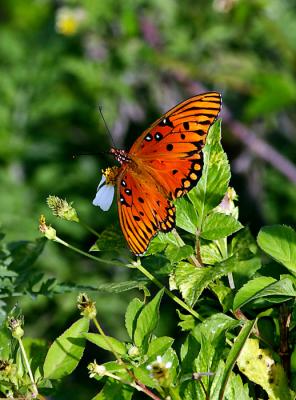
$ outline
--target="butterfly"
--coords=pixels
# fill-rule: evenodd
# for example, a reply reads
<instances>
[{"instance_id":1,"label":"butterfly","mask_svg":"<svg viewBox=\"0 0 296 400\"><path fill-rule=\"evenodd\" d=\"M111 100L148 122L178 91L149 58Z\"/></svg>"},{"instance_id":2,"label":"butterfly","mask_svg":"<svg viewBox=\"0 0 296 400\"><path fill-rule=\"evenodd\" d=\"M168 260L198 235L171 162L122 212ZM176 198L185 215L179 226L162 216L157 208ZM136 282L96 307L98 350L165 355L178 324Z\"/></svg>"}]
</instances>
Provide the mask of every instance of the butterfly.
<instances>
[{"instance_id":1,"label":"butterfly","mask_svg":"<svg viewBox=\"0 0 296 400\"><path fill-rule=\"evenodd\" d=\"M137 138L129 151L111 148L110 152L120 164L120 167L109 168L105 171L93 203L105 210L110 207L114 191L113 185L117 186L117 200L120 225L125 238L132 252L139 256L145 253L151 240L159 231L170 232L175 226L176 211L173 201L183 196L195 186L201 177L203 166L203 156L202 149L206 142L206 138L210 127L216 119L221 109L221 95L217 92L207 92L187 99L174 107L157 120Z\"/></svg>"}]
</instances>

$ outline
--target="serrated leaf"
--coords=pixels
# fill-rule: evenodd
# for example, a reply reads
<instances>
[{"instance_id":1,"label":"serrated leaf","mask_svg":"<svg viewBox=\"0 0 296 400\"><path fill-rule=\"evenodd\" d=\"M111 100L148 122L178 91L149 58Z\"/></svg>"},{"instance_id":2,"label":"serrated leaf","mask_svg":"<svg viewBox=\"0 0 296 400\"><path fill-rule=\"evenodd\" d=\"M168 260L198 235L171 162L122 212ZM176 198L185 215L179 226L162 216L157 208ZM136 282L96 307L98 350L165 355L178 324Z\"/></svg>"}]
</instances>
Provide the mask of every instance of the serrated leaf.
<instances>
[{"instance_id":1,"label":"serrated leaf","mask_svg":"<svg viewBox=\"0 0 296 400\"><path fill-rule=\"evenodd\" d=\"M180 246L176 246L172 244L168 245L165 251L165 256L169 259L171 263L175 263L185 259L192 255L194 251L192 247L188 245Z\"/></svg>"},{"instance_id":2,"label":"serrated leaf","mask_svg":"<svg viewBox=\"0 0 296 400\"><path fill-rule=\"evenodd\" d=\"M130 281L125 281L117 283L106 283L98 285L96 290L102 290L111 293L119 293L131 290L136 289L136 288L141 290L146 286L146 282L141 278L141 280L137 281L136 280Z\"/></svg>"},{"instance_id":3,"label":"serrated leaf","mask_svg":"<svg viewBox=\"0 0 296 400\"><path fill-rule=\"evenodd\" d=\"M195 306L194 305L202 292L211 282L235 270L237 265L234 259L231 258L213 267L201 268L197 268L191 264L183 261L178 264L175 270L175 278L176 284L186 302L191 306Z\"/></svg>"},{"instance_id":4,"label":"serrated leaf","mask_svg":"<svg viewBox=\"0 0 296 400\"><path fill-rule=\"evenodd\" d=\"M133 341L134 333L134 332L136 325L137 318L140 312L144 306L144 303L137 298L134 298L129 304L127 308L127 310L125 314L125 325L129 336Z\"/></svg>"},{"instance_id":5,"label":"serrated leaf","mask_svg":"<svg viewBox=\"0 0 296 400\"><path fill-rule=\"evenodd\" d=\"M230 178L230 169L227 157L222 148L220 141L221 121L217 121L211 128L208 135L207 142L203 150L204 158L204 164L202 176L196 188L195 188L189 192L188 196L192 202L198 213L198 228L201 229L204 220L208 213L220 203L227 189Z\"/></svg>"},{"instance_id":6,"label":"serrated leaf","mask_svg":"<svg viewBox=\"0 0 296 400\"><path fill-rule=\"evenodd\" d=\"M203 264L212 265L222 261L224 259L223 258L220 251L215 242L206 242L202 240L201 241L200 250L200 254Z\"/></svg>"},{"instance_id":7,"label":"serrated leaf","mask_svg":"<svg viewBox=\"0 0 296 400\"><path fill-rule=\"evenodd\" d=\"M194 317L190 314L188 315L181 313L178 309L176 310L181 321L181 322L178 323L178 327L179 325L181 329L183 331L191 330L195 327L196 321Z\"/></svg>"},{"instance_id":8,"label":"serrated leaf","mask_svg":"<svg viewBox=\"0 0 296 400\"><path fill-rule=\"evenodd\" d=\"M136 346L140 347L148 342L148 338L156 327L158 323L159 317L159 310L160 302L164 291L162 288L156 295L148 304L144 306L140 312L136 322L136 327L134 333L134 342Z\"/></svg>"},{"instance_id":9,"label":"serrated leaf","mask_svg":"<svg viewBox=\"0 0 296 400\"><path fill-rule=\"evenodd\" d=\"M146 256L155 254L159 254L161 252L166 248L168 244L171 244L177 246L179 245L178 241L172 232L165 233L161 232L159 232L152 240L145 255Z\"/></svg>"},{"instance_id":10,"label":"serrated leaf","mask_svg":"<svg viewBox=\"0 0 296 400\"><path fill-rule=\"evenodd\" d=\"M58 379L70 374L76 367L82 357L84 350L86 341L82 334L83 333L88 331L89 327L89 320L85 318L81 318L74 323L61 335L53 342L47 353L43 368L45 378Z\"/></svg>"},{"instance_id":11,"label":"serrated leaf","mask_svg":"<svg viewBox=\"0 0 296 400\"><path fill-rule=\"evenodd\" d=\"M213 212L208 215L205 219L203 223L202 230L200 236L205 239L210 240L215 240L226 237L232 234L241 229L242 229L243 225L233 217L229 215L224 214L217 212Z\"/></svg>"},{"instance_id":12,"label":"serrated leaf","mask_svg":"<svg viewBox=\"0 0 296 400\"><path fill-rule=\"evenodd\" d=\"M296 292L290 279L289 278L285 278L278 281L276 279L269 277L258 277L244 285L238 292L235 297L234 300L233 308L236 309L240 308L249 302L259 298L268 297L279 297L283 296L283 302L289 297L296 297Z\"/></svg>"},{"instance_id":13,"label":"serrated leaf","mask_svg":"<svg viewBox=\"0 0 296 400\"><path fill-rule=\"evenodd\" d=\"M195 209L192 203L186 198L180 198L182 199L178 199L175 203L176 207L176 225L181 228L187 232L194 234L196 233L198 224L198 217Z\"/></svg>"},{"instance_id":14,"label":"serrated leaf","mask_svg":"<svg viewBox=\"0 0 296 400\"><path fill-rule=\"evenodd\" d=\"M126 346L118 340L116 338L108 336L103 336L99 334L93 333L83 333L83 337L84 337L89 341L93 343L102 348L111 352L115 351L117 354L122 355L126 354L127 350L126 351Z\"/></svg>"},{"instance_id":15,"label":"serrated leaf","mask_svg":"<svg viewBox=\"0 0 296 400\"><path fill-rule=\"evenodd\" d=\"M202 336L206 337L209 342L213 344L218 337L223 333L230 329L231 329L240 325L240 321L232 318L222 313L216 313L206 319L200 324L196 328L193 333L195 338L200 341Z\"/></svg>"},{"instance_id":16,"label":"serrated leaf","mask_svg":"<svg viewBox=\"0 0 296 400\"><path fill-rule=\"evenodd\" d=\"M252 400L252 399L249 395L249 390L248 385L247 383L243 384L242 380L240 376L240 375L235 374L232 372L229 379L228 384L226 388L225 397L226 400Z\"/></svg>"},{"instance_id":17,"label":"serrated leaf","mask_svg":"<svg viewBox=\"0 0 296 400\"><path fill-rule=\"evenodd\" d=\"M296 233L291 227L282 225L276 225L272 226L268 226L261 229L258 235L257 240L259 246L268 254L277 261L281 263L295 275L296 275Z\"/></svg>"},{"instance_id":18,"label":"serrated leaf","mask_svg":"<svg viewBox=\"0 0 296 400\"><path fill-rule=\"evenodd\" d=\"M90 251L113 251L120 250L124 248L125 248L125 243L122 235L119 229L115 229L113 226L109 226L111 227L106 228L100 235L98 239L95 243L90 249Z\"/></svg>"},{"instance_id":19,"label":"serrated leaf","mask_svg":"<svg viewBox=\"0 0 296 400\"><path fill-rule=\"evenodd\" d=\"M226 312L230 309L232 308L234 295L232 289L228 286L224 285L224 283L220 280L210 284L209 287L214 294L216 295L219 300L219 301L223 308L223 311Z\"/></svg>"}]
</instances>

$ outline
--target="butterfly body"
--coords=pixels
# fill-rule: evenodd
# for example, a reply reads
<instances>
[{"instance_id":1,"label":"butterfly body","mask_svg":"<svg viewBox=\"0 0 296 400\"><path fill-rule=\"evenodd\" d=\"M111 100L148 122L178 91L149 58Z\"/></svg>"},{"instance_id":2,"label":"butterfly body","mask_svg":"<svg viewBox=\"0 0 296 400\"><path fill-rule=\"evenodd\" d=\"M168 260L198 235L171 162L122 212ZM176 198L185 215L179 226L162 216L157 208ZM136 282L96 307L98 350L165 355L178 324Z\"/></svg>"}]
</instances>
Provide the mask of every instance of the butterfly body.
<instances>
[{"instance_id":1,"label":"butterfly body","mask_svg":"<svg viewBox=\"0 0 296 400\"><path fill-rule=\"evenodd\" d=\"M203 165L203 155L201 150L205 144L208 131L210 127L216 119L221 107L221 95L216 92L210 92L192 97L176 106L156 121L136 139L129 152L112 148L110 151L121 165L116 180L118 209L121 228L131 250L137 255L143 255L152 239L158 231L169 232L175 225L175 207L172 201L184 195L196 185L201 176Z\"/></svg>"}]
</instances>

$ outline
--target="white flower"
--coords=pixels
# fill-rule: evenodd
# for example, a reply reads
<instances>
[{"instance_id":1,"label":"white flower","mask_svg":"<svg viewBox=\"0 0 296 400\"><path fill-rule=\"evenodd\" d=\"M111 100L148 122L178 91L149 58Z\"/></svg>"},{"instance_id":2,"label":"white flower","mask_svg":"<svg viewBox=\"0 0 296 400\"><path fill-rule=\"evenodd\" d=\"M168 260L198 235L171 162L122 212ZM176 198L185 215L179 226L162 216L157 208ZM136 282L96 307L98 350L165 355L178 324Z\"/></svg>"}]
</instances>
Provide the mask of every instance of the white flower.
<instances>
[{"instance_id":1,"label":"white flower","mask_svg":"<svg viewBox=\"0 0 296 400\"><path fill-rule=\"evenodd\" d=\"M164 363L163 358L162 356L158 355L156 359L153 363L148 365L146 368L147 370L152 371L152 376L157 375L164 375L168 372L166 371L172 367L172 362L170 361Z\"/></svg>"},{"instance_id":2,"label":"white flower","mask_svg":"<svg viewBox=\"0 0 296 400\"><path fill-rule=\"evenodd\" d=\"M114 194L114 185L111 184L106 182L106 178L104 174L97 188L97 193L93 201L93 205L98 206L104 211L108 211L111 206L113 200Z\"/></svg>"}]
</instances>

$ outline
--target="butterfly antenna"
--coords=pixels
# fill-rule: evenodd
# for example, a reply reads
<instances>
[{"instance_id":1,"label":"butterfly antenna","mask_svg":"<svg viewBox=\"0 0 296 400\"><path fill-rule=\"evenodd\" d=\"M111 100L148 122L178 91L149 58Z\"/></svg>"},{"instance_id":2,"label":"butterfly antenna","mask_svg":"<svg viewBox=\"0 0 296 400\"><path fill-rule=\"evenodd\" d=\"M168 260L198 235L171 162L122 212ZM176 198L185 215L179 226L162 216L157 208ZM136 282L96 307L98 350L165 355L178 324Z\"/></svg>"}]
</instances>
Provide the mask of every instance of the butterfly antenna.
<instances>
[{"instance_id":1,"label":"butterfly antenna","mask_svg":"<svg viewBox=\"0 0 296 400\"><path fill-rule=\"evenodd\" d=\"M109 154L109 152L85 152L87 153L82 153L72 154L72 158L75 159L81 156L85 156L92 155L90 156L98 155Z\"/></svg>"},{"instance_id":2,"label":"butterfly antenna","mask_svg":"<svg viewBox=\"0 0 296 400\"><path fill-rule=\"evenodd\" d=\"M114 142L113 138L107 124L102 111L102 107L103 106L99 105L99 112L101 116L105 126L106 130L108 133L112 143L115 148L116 146Z\"/></svg>"}]
</instances>

